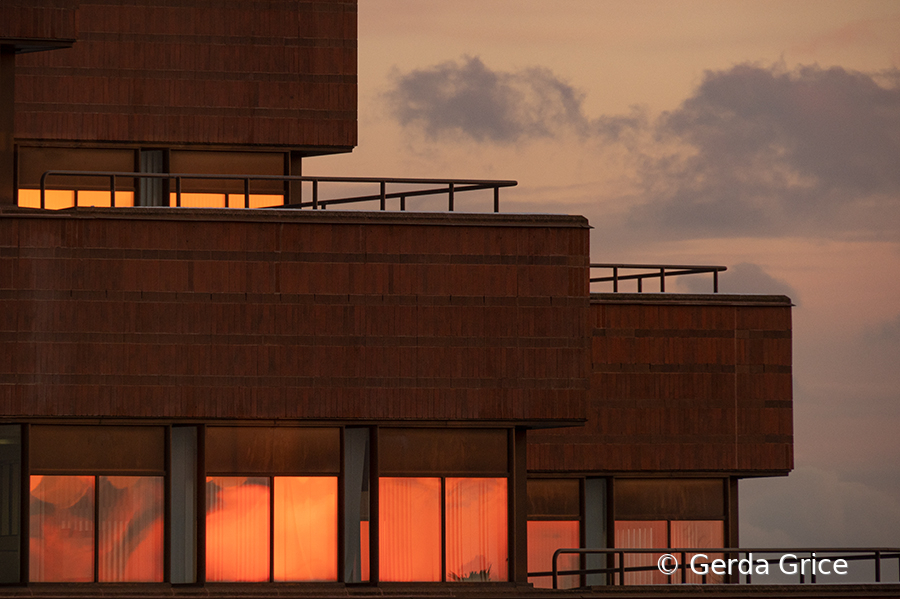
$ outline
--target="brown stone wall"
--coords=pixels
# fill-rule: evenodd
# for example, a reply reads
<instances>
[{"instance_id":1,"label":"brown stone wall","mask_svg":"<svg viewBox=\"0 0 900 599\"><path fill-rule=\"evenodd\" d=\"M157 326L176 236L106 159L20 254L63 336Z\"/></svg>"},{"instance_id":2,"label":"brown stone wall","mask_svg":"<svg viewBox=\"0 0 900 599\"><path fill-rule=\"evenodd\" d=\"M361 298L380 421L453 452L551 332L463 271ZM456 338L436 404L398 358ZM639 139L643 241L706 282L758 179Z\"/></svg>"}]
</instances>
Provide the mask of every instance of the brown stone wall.
<instances>
[{"instance_id":1,"label":"brown stone wall","mask_svg":"<svg viewBox=\"0 0 900 599\"><path fill-rule=\"evenodd\" d=\"M50 41L55 40L75 40L77 30L75 9L78 0L4 0L0 5L0 43L4 40L14 40L21 43L30 40Z\"/></svg>"},{"instance_id":2,"label":"brown stone wall","mask_svg":"<svg viewBox=\"0 0 900 599\"><path fill-rule=\"evenodd\" d=\"M592 296L591 317L593 327L591 392L588 402L588 423L585 428L529 432L529 470L538 471L660 472L673 471L751 473L780 473L793 468L790 298L779 296L690 296L671 294L599 294Z\"/></svg>"},{"instance_id":3,"label":"brown stone wall","mask_svg":"<svg viewBox=\"0 0 900 599\"><path fill-rule=\"evenodd\" d=\"M20 55L17 59L16 102L16 138L22 141L104 142L172 146L199 144L207 146L247 145L301 148L313 151L347 151L357 143L357 17L355 0L155 0L140 2L117 0L85 0L77 3L77 40L71 49Z\"/></svg>"},{"instance_id":4,"label":"brown stone wall","mask_svg":"<svg viewBox=\"0 0 900 599\"><path fill-rule=\"evenodd\" d=\"M177 209L83 210L68 215L11 209L0 214L0 417L65 417L421 420L531 422L582 422L589 378L588 227L582 217L406 215L268 211L258 212Z\"/></svg>"}]
</instances>

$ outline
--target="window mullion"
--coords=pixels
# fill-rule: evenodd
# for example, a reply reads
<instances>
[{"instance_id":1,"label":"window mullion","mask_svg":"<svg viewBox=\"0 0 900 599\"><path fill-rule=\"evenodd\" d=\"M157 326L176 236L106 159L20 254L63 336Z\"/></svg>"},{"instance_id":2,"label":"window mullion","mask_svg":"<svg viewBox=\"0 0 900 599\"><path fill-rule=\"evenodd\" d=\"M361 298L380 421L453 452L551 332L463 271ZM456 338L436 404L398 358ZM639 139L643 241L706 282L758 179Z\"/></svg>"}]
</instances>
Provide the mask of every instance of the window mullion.
<instances>
[{"instance_id":1,"label":"window mullion","mask_svg":"<svg viewBox=\"0 0 900 599\"><path fill-rule=\"evenodd\" d=\"M269 563L269 581L271 582L275 580L274 572L275 566L275 485L275 477L271 476L269 479Z\"/></svg>"},{"instance_id":2,"label":"window mullion","mask_svg":"<svg viewBox=\"0 0 900 599\"><path fill-rule=\"evenodd\" d=\"M446 582L447 559L446 552L447 544L446 519L446 477L440 477L441 485L440 484L441 492L441 581Z\"/></svg>"},{"instance_id":3,"label":"window mullion","mask_svg":"<svg viewBox=\"0 0 900 599\"><path fill-rule=\"evenodd\" d=\"M93 578L94 582L99 582L99 546L100 524L99 520L100 510L99 491L100 485L99 481L101 476L95 474L94 479L94 494L93 517L94 522L93 531Z\"/></svg>"}]
</instances>

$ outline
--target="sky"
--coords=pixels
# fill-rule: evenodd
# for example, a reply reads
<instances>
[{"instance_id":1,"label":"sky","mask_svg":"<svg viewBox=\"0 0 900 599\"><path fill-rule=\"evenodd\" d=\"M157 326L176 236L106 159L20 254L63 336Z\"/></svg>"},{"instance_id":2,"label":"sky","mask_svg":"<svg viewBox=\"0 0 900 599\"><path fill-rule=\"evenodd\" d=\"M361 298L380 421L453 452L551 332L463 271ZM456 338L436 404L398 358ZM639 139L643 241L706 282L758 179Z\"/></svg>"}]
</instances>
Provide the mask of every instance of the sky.
<instances>
[{"instance_id":1,"label":"sky","mask_svg":"<svg viewBox=\"0 0 900 599\"><path fill-rule=\"evenodd\" d=\"M361 0L359 10L359 146L352 154L307 160L303 174L318 175L515 179L519 186L501 191L502 211L584 214L592 223L591 259L596 262L718 264L729 266L719 285L724 292L788 294L794 302L793 325L795 470L788 477L745 480L740 483L741 546L899 546L900 538L900 4L894 0L693 0ZM676 291L709 291L709 281L681 277ZM489 199L472 199L463 209L490 211Z\"/></svg>"}]
</instances>

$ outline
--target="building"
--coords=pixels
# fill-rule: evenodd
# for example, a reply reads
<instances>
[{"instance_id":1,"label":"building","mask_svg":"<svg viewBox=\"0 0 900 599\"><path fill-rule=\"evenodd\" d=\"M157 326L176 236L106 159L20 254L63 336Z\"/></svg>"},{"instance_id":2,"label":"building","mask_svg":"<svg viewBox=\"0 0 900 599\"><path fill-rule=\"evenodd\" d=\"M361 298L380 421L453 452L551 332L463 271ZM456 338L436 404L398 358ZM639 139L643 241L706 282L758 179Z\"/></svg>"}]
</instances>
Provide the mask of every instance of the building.
<instances>
[{"instance_id":1,"label":"building","mask_svg":"<svg viewBox=\"0 0 900 599\"><path fill-rule=\"evenodd\" d=\"M482 592L537 595L529 583L547 586L550 555L559 547L737 547L739 478L788 474L792 466L790 299L782 296L590 292L589 224L583 217L452 213L454 192L500 188L510 182L303 179L303 157L349 151L356 143L356 1L316 0L240 1L13 0L0 7L0 202L0 493L0 594L149 596L179 594L287 596ZM363 189L350 197L402 205L423 192L446 194L451 213L321 211L351 184ZM564 576L563 586L603 585L605 574ZM631 572L630 583L660 583L658 572ZM603 567L595 555L583 563Z\"/></svg>"}]
</instances>

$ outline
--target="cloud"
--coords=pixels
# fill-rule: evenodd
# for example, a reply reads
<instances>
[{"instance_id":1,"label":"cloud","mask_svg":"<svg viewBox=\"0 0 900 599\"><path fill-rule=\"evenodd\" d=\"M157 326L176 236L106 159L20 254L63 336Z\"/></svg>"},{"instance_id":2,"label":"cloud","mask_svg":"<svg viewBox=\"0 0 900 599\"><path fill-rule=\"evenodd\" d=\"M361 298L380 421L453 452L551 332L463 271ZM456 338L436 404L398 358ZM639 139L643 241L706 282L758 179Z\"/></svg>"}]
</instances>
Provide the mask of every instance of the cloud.
<instances>
[{"instance_id":1,"label":"cloud","mask_svg":"<svg viewBox=\"0 0 900 599\"><path fill-rule=\"evenodd\" d=\"M607 116L592 122L585 115L582 107L584 95L546 68L533 67L514 72L492 70L477 57L465 57L461 62L453 61L403 74L395 74L392 88L385 96L390 111L400 124L421 126L430 138L439 138L463 135L476 141L508 144L536 138L554 138L566 132L581 135L595 134L615 138L641 121L640 112L625 116Z\"/></svg>"},{"instance_id":2,"label":"cloud","mask_svg":"<svg viewBox=\"0 0 900 599\"><path fill-rule=\"evenodd\" d=\"M634 226L649 226L677 237L703 237L733 235L784 236L829 236L837 234L892 239L900 225L900 168L896 168L900 147L900 72L876 76L839 68L800 67L790 71L778 66L768 68L744 64L725 71L707 72L701 85L678 109L664 114L652 125L641 172L645 201L631 210L629 223Z\"/></svg>"},{"instance_id":3,"label":"cloud","mask_svg":"<svg viewBox=\"0 0 900 599\"><path fill-rule=\"evenodd\" d=\"M895 318L881 323L877 326L866 331L863 336L866 342L877 345L881 349L888 347L892 347L896 350L900 350L900 313Z\"/></svg>"},{"instance_id":4,"label":"cloud","mask_svg":"<svg viewBox=\"0 0 900 599\"><path fill-rule=\"evenodd\" d=\"M727 271L719 274L719 291L723 293L785 295L791 298L795 304L798 303L798 292L789 284L766 273L762 267L754 263L743 262L728 267ZM704 276L682 276L678 278L679 290L689 293L710 293L709 275Z\"/></svg>"}]
</instances>

